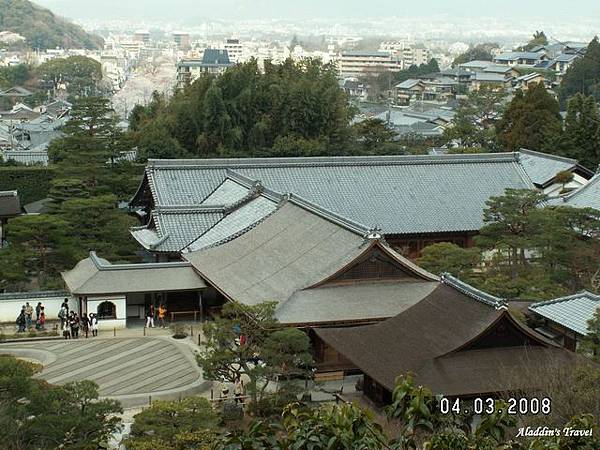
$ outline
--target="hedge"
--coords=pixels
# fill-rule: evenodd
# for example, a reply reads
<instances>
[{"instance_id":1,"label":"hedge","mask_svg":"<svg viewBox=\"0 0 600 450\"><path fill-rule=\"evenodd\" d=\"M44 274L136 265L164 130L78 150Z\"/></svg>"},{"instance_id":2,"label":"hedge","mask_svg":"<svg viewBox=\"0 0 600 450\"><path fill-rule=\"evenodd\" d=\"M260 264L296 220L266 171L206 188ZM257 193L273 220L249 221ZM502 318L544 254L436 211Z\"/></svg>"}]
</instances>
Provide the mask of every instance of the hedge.
<instances>
[{"instance_id":1,"label":"hedge","mask_svg":"<svg viewBox=\"0 0 600 450\"><path fill-rule=\"evenodd\" d=\"M21 200L21 204L25 205L32 202L47 198L49 194L51 181L54 173L54 169L40 166L0 166L0 191L17 190Z\"/></svg>"}]
</instances>

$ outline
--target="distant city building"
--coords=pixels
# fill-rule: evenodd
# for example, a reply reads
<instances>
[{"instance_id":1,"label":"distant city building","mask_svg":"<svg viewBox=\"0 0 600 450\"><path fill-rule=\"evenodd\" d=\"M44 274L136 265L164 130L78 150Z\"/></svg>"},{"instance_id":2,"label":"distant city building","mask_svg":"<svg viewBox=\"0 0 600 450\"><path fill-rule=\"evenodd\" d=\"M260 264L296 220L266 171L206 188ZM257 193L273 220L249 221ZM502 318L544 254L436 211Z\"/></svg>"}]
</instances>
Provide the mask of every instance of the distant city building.
<instances>
[{"instance_id":1,"label":"distant city building","mask_svg":"<svg viewBox=\"0 0 600 450\"><path fill-rule=\"evenodd\" d=\"M229 60L233 63L237 63L242 62L243 54L243 47L239 39L227 39L224 45L224 49L228 52Z\"/></svg>"},{"instance_id":2,"label":"distant city building","mask_svg":"<svg viewBox=\"0 0 600 450\"><path fill-rule=\"evenodd\" d=\"M338 63L338 69L341 77L347 78L354 77L376 76L385 72L399 72L404 68L401 60L397 59L390 52L372 51L346 51L341 53Z\"/></svg>"},{"instance_id":3,"label":"distant city building","mask_svg":"<svg viewBox=\"0 0 600 450\"><path fill-rule=\"evenodd\" d=\"M494 57L494 63L511 66L521 66L532 67L541 62L549 58L542 52L507 52L505 53L500 53Z\"/></svg>"},{"instance_id":4,"label":"distant city building","mask_svg":"<svg viewBox=\"0 0 600 450\"><path fill-rule=\"evenodd\" d=\"M185 51L190 49L191 47L191 42L189 33L183 32L173 32L173 39L178 48L179 49Z\"/></svg>"},{"instance_id":5,"label":"distant city building","mask_svg":"<svg viewBox=\"0 0 600 450\"><path fill-rule=\"evenodd\" d=\"M388 41L380 43L379 51L390 53L394 58L402 61L404 68L407 68L413 65L417 66L428 63L432 57L431 53L424 45L401 41Z\"/></svg>"},{"instance_id":6,"label":"distant city building","mask_svg":"<svg viewBox=\"0 0 600 450\"><path fill-rule=\"evenodd\" d=\"M233 65L229 58L227 50L221 49L212 49L208 48L204 50L202 59L182 59L177 65L177 87L180 88L192 82L204 73L216 74L220 74Z\"/></svg>"},{"instance_id":7,"label":"distant city building","mask_svg":"<svg viewBox=\"0 0 600 450\"><path fill-rule=\"evenodd\" d=\"M141 43L145 45L149 43L150 41L150 32L145 30L138 30L140 31L136 31L133 38L135 42Z\"/></svg>"}]
</instances>

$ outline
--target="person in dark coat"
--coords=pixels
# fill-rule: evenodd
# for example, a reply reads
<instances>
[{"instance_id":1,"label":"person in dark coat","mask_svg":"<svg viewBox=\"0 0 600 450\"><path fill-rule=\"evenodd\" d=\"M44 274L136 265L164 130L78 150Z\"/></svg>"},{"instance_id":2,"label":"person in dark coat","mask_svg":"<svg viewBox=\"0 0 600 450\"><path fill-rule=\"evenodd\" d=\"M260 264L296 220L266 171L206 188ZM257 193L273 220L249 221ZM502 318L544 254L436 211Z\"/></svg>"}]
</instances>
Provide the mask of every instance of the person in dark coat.
<instances>
[{"instance_id":1,"label":"person in dark coat","mask_svg":"<svg viewBox=\"0 0 600 450\"><path fill-rule=\"evenodd\" d=\"M26 318L25 307L23 306L21 311L16 320L16 323L18 327L18 331L19 333L27 331L26 330L26 325L27 323Z\"/></svg>"}]
</instances>

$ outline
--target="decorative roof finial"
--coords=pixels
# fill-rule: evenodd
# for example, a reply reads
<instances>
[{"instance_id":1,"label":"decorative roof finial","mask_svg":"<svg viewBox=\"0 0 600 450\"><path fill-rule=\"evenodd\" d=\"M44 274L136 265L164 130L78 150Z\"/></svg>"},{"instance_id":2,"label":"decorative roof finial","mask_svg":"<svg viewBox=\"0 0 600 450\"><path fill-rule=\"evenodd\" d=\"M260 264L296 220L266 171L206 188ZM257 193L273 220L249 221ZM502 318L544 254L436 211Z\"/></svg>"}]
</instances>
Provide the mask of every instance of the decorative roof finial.
<instances>
[{"instance_id":1,"label":"decorative roof finial","mask_svg":"<svg viewBox=\"0 0 600 450\"><path fill-rule=\"evenodd\" d=\"M378 240L382 238L382 231L380 227L376 226L376 227L370 229L366 236L366 239L371 240Z\"/></svg>"}]
</instances>

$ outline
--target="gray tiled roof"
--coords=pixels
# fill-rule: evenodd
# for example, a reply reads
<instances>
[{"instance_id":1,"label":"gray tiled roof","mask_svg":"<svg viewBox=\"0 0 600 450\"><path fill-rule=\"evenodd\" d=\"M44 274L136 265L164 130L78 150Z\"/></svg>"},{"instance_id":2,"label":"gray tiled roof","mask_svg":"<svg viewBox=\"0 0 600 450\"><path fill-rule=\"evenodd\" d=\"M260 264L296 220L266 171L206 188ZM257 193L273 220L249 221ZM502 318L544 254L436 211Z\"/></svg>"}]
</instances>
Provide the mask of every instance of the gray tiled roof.
<instances>
[{"instance_id":1,"label":"gray tiled roof","mask_svg":"<svg viewBox=\"0 0 600 450\"><path fill-rule=\"evenodd\" d=\"M286 300L297 290L305 288L320 281L351 261L363 251L364 237L330 222L291 203L286 203L267 219L247 233L225 244L183 255L192 263L198 272L234 300L248 304L256 304L266 301L275 301L280 303Z\"/></svg>"},{"instance_id":2,"label":"gray tiled roof","mask_svg":"<svg viewBox=\"0 0 600 450\"><path fill-rule=\"evenodd\" d=\"M252 305L267 301L275 301L281 313L281 319L289 323L309 323L356 319L373 318L372 314L381 314L385 317L392 310L409 306L408 304L427 295L430 282L437 284L437 277L416 266L377 240L368 238L369 230L340 217L335 216L304 200L293 196L258 225L237 238L223 244L183 255L203 278L215 286L229 298L242 303ZM397 282L391 287L383 283L354 282L356 289L327 291L315 286L337 273L370 251L375 245L402 265L409 278L403 283ZM365 313L365 305L358 306L367 299L380 304L369 313ZM320 309L313 311L313 306L319 302L318 298L327 299L328 305L321 305ZM414 286L412 282L419 282L424 285L422 289ZM352 307L357 307L356 311L347 311Z\"/></svg>"},{"instance_id":3,"label":"gray tiled roof","mask_svg":"<svg viewBox=\"0 0 600 450\"><path fill-rule=\"evenodd\" d=\"M585 291L580 293L547 301L536 303L530 306L529 309L534 312L581 335L587 335L588 331L588 326L587 321L593 318L594 313L600 308L600 296L589 292Z\"/></svg>"},{"instance_id":4,"label":"gray tiled roof","mask_svg":"<svg viewBox=\"0 0 600 450\"><path fill-rule=\"evenodd\" d=\"M486 201L492 196L502 195L506 188L534 188L519 162L516 153L463 155L299 158L193 160L150 160L146 172L147 182L156 206L198 205L216 189L226 178L229 170L255 180L260 180L265 186L279 193L294 193L328 210L369 227L380 227L385 234L398 234L479 230L483 224L482 215Z\"/></svg>"},{"instance_id":5,"label":"gray tiled roof","mask_svg":"<svg viewBox=\"0 0 600 450\"><path fill-rule=\"evenodd\" d=\"M186 248L191 251L195 251L224 242L238 236L263 220L276 210L278 203L263 196L259 196L241 206L225 216L218 222L201 235Z\"/></svg>"},{"instance_id":6,"label":"gray tiled roof","mask_svg":"<svg viewBox=\"0 0 600 450\"><path fill-rule=\"evenodd\" d=\"M596 174L589 182L564 198L564 202L569 206L584 208L588 207L600 210L600 174Z\"/></svg>"},{"instance_id":7,"label":"gray tiled roof","mask_svg":"<svg viewBox=\"0 0 600 450\"><path fill-rule=\"evenodd\" d=\"M153 226L133 229L132 234L144 247L154 251L167 252L179 252L216 223L224 216L224 211L213 208L200 207L191 209L177 208L166 208L154 210L152 216Z\"/></svg>"},{"instance_id":8,"label":"gray tiled roof","mask_svg":"<svg viewBox=\"0 0 600 450\"><path fill-rule=\"evenodd\" d=\"M70 292L75 295L90 295L121 294L141 292L159 292L200 289L206 287L205 283L194 271L190 264L186 262L134 264L111 264L104 259L98 257L94 252L90 252L90 256L77 264L72 270L62 273L63 278Z\"/></svg>"},{"instance_id":9,"label":"gray tiled roof","mask_svg":"<svg viewBox=\"0 0 600 450\"><path fill-rule=\"evenodd\" d=\"M280 322L291 324L318 322L337 322L388 318L396 315L412 306L432 292L440 284L437 282L374 282L359 284L330 286L298 291L276 311L276 316Z\"/></svg>"},{"instance_id":10,"label":"gray tiled roof","mask_svg":"<svg viewBox=\"0 0 600 450\"><path fill-rule=\"evenodd\" d=\"M573 159L547 154L525 149L519 151L520 156L519 160L534 184L541 187L552 181L557 174L562 171L566 171L574 169L577 165L578 161Z\"/></svg>"}]
</instances>

